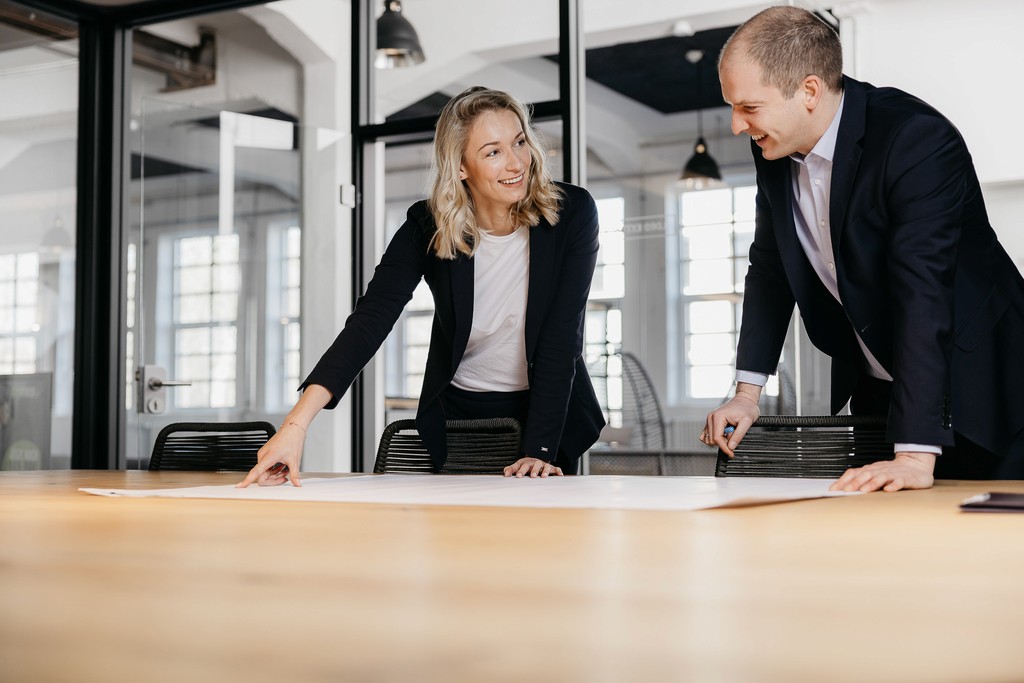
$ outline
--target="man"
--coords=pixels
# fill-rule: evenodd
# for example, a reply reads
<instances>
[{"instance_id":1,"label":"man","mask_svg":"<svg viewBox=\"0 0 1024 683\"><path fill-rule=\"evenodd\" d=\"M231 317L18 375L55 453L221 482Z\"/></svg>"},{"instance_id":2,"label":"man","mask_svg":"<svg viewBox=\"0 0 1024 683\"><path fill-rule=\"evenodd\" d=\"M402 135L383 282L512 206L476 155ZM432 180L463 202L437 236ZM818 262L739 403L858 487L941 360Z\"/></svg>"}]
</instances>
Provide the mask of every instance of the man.
<instances>
[{"instance_id":1,"label":"man","mask_svg":"<svg viewBox=\"0 0 1024 683\"><path fill-rule=\"evenodd\" d=\"M928 488L935 478L1024 478L1024 359L1024 280L991 229L969 152L954 126L926 103L893 88L879 88L842 76L841 46L835 32L811 13L794 7L770 7L738 28L724 48L718 64L724 99L731 105L733 133L750 135L757 171L756 228L746 283L734 398L708 416L702 440L731 454L759 413L757 402L768 374L775 371L795 302L811 341L832 358L832 410L837 413L849 400L853 413L887 415L887 439L894 443L896 457L847 471L832 487L843 490ZM727 424L736 428L730 436L723 435Z\"/></svg>"}]
</instances>

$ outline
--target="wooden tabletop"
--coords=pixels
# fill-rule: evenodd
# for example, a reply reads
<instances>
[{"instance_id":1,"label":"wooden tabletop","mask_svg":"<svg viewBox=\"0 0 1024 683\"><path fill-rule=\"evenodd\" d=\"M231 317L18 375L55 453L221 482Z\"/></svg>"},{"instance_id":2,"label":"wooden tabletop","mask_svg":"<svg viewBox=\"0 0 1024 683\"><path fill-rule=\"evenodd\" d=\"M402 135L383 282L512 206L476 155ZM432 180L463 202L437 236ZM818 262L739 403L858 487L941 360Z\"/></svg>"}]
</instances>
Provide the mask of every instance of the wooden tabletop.
<instances>
[{"instance_id":1,"label":"wooden tabletop","mask_svg":"<svg viewBox=\"0 0 1024 683\"><path fill-rule=\"evenodd\" d=\"M1024 515L960 513L956 504L968 495L989 490L1024 491L1024 482L939 482L932 490L814 500L732 510L661 512L478 508L180 499L114 499L80 494L77 487L146 488L232 483L240 477L228 473L64 472L0 473L0 681L765 681L1024 681Z\"/></svg>"}]
</instances>

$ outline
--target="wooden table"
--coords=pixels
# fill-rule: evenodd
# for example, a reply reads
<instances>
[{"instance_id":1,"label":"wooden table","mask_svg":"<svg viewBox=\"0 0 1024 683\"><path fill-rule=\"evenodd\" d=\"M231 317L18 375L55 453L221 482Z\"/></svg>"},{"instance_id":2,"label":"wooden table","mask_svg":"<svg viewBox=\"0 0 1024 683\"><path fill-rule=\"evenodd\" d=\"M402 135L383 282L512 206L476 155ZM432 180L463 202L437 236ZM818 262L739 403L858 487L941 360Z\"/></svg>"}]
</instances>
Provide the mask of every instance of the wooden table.
<instances>
[{"instance_id":1,"label":"wooden table","mask_svg":"<svg viewBox=\"0 0 1024 683\"><path fill-rule=\"evenodd\" d=\"M940 482L931 490L697 512L654 512L432 507L248 501L101 498L76 492L79 486L151 488L233 482L231 474L64 471L0 474L0 681L768 681L1021 681L1024 673L1024 515L959 513L958 501L983 490L1024 491L1024 482Z\"/></svg>"}]
</instances>

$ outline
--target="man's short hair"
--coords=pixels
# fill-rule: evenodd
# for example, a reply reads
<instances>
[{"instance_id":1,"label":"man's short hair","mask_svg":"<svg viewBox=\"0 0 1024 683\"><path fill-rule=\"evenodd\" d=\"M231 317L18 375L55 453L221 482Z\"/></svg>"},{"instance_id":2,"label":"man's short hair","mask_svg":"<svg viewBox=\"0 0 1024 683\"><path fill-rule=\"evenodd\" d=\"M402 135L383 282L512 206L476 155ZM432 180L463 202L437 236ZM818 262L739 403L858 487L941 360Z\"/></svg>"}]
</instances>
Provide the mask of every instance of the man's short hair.
<instances>
[{"instance_id":1,"label":"man's short hair","mask_svg":"<svg viewBox=\"0 0 1024 683\"><path fill-rule=\"evenodd\" d=\"M842 89L842 49L837 32L814 14L801 8L786 6L775 6L762 11L741 25L726 42L720 57L720 64L735 51L762 67L762 84L777 88L787 99L793 96L805 78L811 75L818 75L828 89L839 93Z\"/></svg>"}]
</instances>

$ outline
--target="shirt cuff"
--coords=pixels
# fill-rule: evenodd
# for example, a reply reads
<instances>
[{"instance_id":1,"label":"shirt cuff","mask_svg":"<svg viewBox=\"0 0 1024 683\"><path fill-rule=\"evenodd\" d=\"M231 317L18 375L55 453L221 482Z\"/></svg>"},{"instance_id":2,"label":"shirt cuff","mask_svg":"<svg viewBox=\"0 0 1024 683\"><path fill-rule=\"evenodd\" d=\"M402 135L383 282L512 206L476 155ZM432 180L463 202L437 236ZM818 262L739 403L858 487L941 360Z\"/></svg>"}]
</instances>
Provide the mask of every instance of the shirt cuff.
<instances>
[{"instance_id":1,"label":"shirt cuff","mask_svg":"<svg viewBox=\"0 0 1024 683\"><path fill-rule=\"evenodd\" d=\"M759 386L764 387L767 382L768 376L767 374L749 371L736 370L736 381Z\"/></svg>"},{"instance_id":2,"label":"shirt cuff","mask_svg":"<svg viewBox=\"0 0 1024 683\"><path fill-rule=\"evenodd\" d=\"M941 455L943 447L934 445L915 444L909 443L894 443L894 452L916 452L931 453L937 455Z\"/></svg>"}]
</instances>

